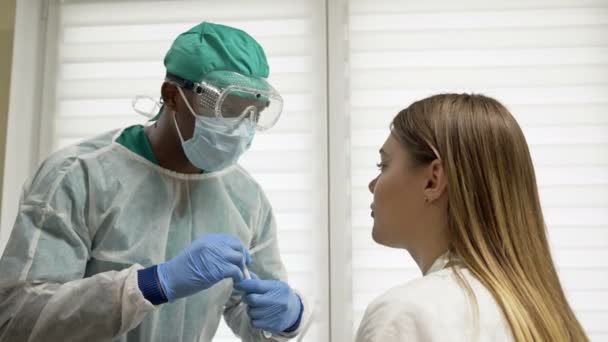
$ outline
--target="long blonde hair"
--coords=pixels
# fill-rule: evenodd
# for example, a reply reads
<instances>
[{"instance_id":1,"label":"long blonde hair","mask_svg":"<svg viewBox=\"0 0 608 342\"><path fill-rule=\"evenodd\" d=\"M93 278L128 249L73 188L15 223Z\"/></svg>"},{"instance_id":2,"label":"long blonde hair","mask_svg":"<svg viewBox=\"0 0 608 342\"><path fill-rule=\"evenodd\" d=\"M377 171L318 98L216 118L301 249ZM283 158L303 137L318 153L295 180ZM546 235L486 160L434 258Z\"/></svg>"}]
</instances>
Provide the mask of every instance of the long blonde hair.
<instances>
[{"instance_id":1,"label":"long blonde hair","mask_svg":"<svg viewBox=\"0 0 608 342\"><path fill-rule=\"evenodd\" d=\"M509 111L496 100L482 95L456 94L440 94L415 102L396 116L392 124L392 133L420 165L441 159L448 186L448 222L451 245L450 250L491 293L501 308L516 341L589 341L566 299L550 254L544 219L541 209L534 170L526 141L521 129Z\"/></svg>"}]
</instances>

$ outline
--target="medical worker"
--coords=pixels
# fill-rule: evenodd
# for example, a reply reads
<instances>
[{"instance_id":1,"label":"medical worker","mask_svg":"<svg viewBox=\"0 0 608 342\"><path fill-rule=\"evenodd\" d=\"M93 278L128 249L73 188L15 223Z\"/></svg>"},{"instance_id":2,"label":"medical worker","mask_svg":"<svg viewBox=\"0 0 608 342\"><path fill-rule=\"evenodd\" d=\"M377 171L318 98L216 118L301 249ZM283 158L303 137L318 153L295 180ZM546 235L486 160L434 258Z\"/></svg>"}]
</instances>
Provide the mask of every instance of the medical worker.
<instances>
[{"instance_id":1,"label":"medical worker","mask_svg":"<svg viewBox=\"0 0 608 342\"><path fill-rule=\"evenodd\" d=\"M370 304L365 313L357 335L357 342L437 341L491 341L495 342L518 341L588 341L586 335L565 298L549 249L531 157L522 131L508 110L494 99L480 95L458 94L441 94L417 101L402 111L394 118L389 135L380 152L380 173L368 186L373 195L372 214L374 220L372 235L375 241L388 247L407 250L423 273L422 278L392 288Z\"/></svg>"},{"instance_id":2,"label":"medical worker","mask_svg":"<svg viewBox=\"0 0 608 342\"><path fill-rule=\"evenodd\" d=\"M284 341L296 336L309 318L310 310L303 298L286 283L286 273L279 254L275 221L271 206L261 188L236 162L251 144L256 131L269 129L278 119L282 109L282 98L267 81L269 69L263 49L252 37L239 29L204 22L177 37L165 57L166 79L161 88L163 106L155 123L145 127L138 125L105 134L55 153L44 162L24 191L10 240L0 262L0 341L212 341L223 314L228 325L244 341Z\"/></svg>"}]
</instances>

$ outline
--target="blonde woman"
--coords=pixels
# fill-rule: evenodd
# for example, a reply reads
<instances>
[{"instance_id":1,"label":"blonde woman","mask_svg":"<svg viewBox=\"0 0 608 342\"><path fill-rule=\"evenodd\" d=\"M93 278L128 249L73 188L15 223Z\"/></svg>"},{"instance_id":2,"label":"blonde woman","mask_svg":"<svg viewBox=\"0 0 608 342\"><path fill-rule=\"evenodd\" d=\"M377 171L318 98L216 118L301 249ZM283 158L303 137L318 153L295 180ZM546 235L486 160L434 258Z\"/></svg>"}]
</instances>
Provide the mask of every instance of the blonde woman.
<instances>
[{"instance_id":1,"label":"blonde woman","mask_svg":"<svg viewBox=\"0 0 608 342\"><path fill-rule=\"evenodd\" d=\"M456 94L441 94L414 103L394 117L390 134L381 150L380 175L368 185L374 196L371 213L374 218L373 239L384 246L408 250L425 276L414 281L391 289L374 301L367 309L357 335L357 342L429 341L588 341L585 333L564 296L549 250L531 157L522 131L508 110L494 99L480 95Z\"/></svg>"}]
</instances>

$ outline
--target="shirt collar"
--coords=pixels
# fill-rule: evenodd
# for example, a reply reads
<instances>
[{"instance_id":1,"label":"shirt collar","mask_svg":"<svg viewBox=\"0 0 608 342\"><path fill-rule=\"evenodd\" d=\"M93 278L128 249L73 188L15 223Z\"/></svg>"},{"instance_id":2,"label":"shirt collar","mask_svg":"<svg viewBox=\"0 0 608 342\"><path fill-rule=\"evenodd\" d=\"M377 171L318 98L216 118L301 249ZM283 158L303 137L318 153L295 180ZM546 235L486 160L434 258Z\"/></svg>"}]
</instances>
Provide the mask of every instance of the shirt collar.
<instances>
[{"instance_id":1,"label":"shirt collar","mask_svg":"<svg viewBox=\"0 0 608 342\"><path fill-rule=\"evenodd\" d=\"M451 259L449 258L450 254L451 253L447 252L446 253L437 258L431 266L424 275L428 275L444 269Z\"/></svg>"}]
</instances>

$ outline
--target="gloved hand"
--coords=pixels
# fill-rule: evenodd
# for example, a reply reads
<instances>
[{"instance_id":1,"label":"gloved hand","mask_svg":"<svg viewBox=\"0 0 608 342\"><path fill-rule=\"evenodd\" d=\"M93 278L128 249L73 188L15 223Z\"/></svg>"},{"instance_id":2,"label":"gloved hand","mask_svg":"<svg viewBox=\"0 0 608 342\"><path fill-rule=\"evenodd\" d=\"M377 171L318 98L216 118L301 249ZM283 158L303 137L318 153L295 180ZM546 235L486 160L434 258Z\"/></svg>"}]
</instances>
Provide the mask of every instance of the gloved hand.
<instances>
[{"instance_id":1,"label":"gloved hand","mask_svg":"<svg viewBox=\"0 0 608 342\"><path fill-rule=\"evenodd\" d=\"M199 238L177 256L169 261L159 264L157 268L158 279L168 300L173 301L209 288L223 279L230 278L236 283L244 279L242 270L245 264L251 263L251 257L248 251L236 237L224 234L210 234Z\"/></svg>"},{"instance_id":2,"label":"gloved hand","mask_svg":"<svg viewBox=\"0 0 608 342\"><path fill-rule=\"evenodd\" d=\"M236 283L235 288L245 293L243 300L248 306L248 314L252 322L252 326L258 329L267 331L278 334L283 332L296 330L299 326L303 309L303 305L299 296L284 282L276 280L261 280L251 271L252 279L246 279Z\"/></svg>"}]
</instances>

